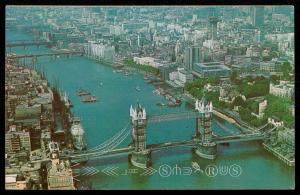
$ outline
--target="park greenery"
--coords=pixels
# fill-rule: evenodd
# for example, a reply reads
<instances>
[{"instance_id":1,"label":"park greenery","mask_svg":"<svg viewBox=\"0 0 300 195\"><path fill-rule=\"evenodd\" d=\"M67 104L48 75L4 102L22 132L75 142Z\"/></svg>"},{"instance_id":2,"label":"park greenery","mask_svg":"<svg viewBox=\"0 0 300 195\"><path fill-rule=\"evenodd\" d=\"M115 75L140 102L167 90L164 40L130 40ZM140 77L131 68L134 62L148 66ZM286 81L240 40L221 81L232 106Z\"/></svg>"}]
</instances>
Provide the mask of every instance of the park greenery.
<instances>
[{"instance_id":1,"label":"park greenery","mask_svg":"<svg viewBox=\"0 0 300 195\"><path fill-rule=\"evenodd\" d=\"M232 109L236 106L239 107L238 111L241 119L246 122L253 126L258 127L266 123L267 123L268 118L275 116L282 120L287 127L292 127L294 123L294 118L291 113L290 106L293 105L293 101L291 99L274 96L269 94L269 86L270 82L274 83L278 83L280 79L279 76L272 76L268 78L261 76L254 77L248 76L244 78L240 78L237 73L238 72L233 72L230 78L233 84L237 86L236 88L240 94L246 96L246 100L245 102L241 96L237 96L231 104L222 102L219 101L219 91L205 91L204 88L205 84L217 85L220 83L220 79L216 78L201 78L194 81L185 85L185 91L186 91L196 98L200 99L204 96L211 101L215 107L223 109L228 108ZM266 109L262 118L258 118L250 113L254 113L258 114L258 105L260 101L255 100L260 96L264 97L267 101L267 105ZM285 70L290 72L290 69ZM283 66L287 66L286 64Z\"/></svg>"},{"instance_id":2,"label":"park greenery","mask_svg":"<svg viewBox=\"0 0 300 195\"><path fill-rule=\"evenodd\" d=\"M291 113L290 108L293 104L293 102L291 99L279 97L270 94L266 96L267 102L268 100L268 105L265 111L265 116L268 117L276 116L277 117L284 122L285 126L290 127L292 127L295 122L295 117L293 117Z\"/></svg>"},{"instance_id":3,"label":"park greenery","mask_svg":"<svg viewBox=\"0 0 300 195\"><path fill-rule=\"evenodd\" d=\"M252 112L251 108L248 107L253 107L251 103L250 102L250 106L249 104L245 104L248 106L244 107L240 107L239 110L239 114L241 119L251 125L251 126L258 127L266 123L268 118L264 117L260 119L255 116L251 114ZM253 105L255 105L254 103Z\"/></svg>"},{"instance_id":4,"label":"park greenery","mask_svg":"<svg viewBox=\"0 0 300 195\"><path fill-rule=\"evenodd\" d=\"M252 112L258 114L258 106L259 102L252 99L249 99L245 101L242 100L242 98L237 97L233 103L233 105L237 106L241 106L239 108L239 114L242 120L248 123L253 126L257 127L262 125L266 123L268 119L268 118L276 116L278 118L284 122L285 126L290 127L292 127L295 121L294 117L292 115L290 110L290 106L293 104L291 100L287 98L283 98L268 94L268 95L264 96L267 101L267 106L265 111L264 112L264 116L260 119L255 116L251 114Z\"/></svg>"},{"instance_id":5,"label":"park greenery","mask_svg":"<svg viewBox=\"0 0 300 195\"><path fill-rule=\"evenodd\" d=\"M244 78L243 79L239 77L237 72L235 71L233 71L230 78L231 82L238 86L237 89L237 90L247 98L252 98L254 97L267 95L269 92L270 79L267 78L262 76L252 77L253 76L248 76ZM276 77L271 78L274 80L275 80L279 79Z\"/></svg>"},{"instance_id":6,"label":"park greenery","mask_svg":"<svg viewBox=\"0 0 300 195\"><path fill-rule=\"evenodd\" d=\"M159 73L159 69L152 67L148 65L139 64L133 61L133 59L125 59L124 62L124 64L133 68L141 70L147 72L152 73L156 75L160 74Z\"/></svg>"},{"instance_id":7,"label":"park greenery","mask_svg":"<svg viewBox=\"0 0 300 195\"><path fill-rule=\"evenodd\" d=\"M251 98L261 96L267 95L269 92L269 87L270 83L269 79L266 78L262 76L255 77L255 78L248 76L242 82L237 88L237 90L247 98Z\"/></svg>"},{"instance_id":8,"label":"park greenery","mask_svg":"<svg viewBox=\"0 0 300 195\"><path fill-rule=\"evenodd\" d=\"M220 79L216 77L210 77L208 78L200 78L190 83L187 83L185 86L185 91L186 91L194 97L198 98L196 99L201 99L204 95L210 102L211 100L214 106L214 107L221 108L225 108L229 105L219 101L219 92L217 91L204 91L204 87L206 84L217 85L220 83Z\"/></svg>"},{"instance_id":9,"label":"park greenery","mask_svg":"<svg viewBox=\"0 0 300 195\"><path fill-rule=\"evenodd\" d=\"M288 62L283 62L280 67L280 71L282 72L282 76L281 78L282 80L286 80L290 81L293 80L293 76L291 76L293 70L291 64Z\"/></svg>"}]
</instances>

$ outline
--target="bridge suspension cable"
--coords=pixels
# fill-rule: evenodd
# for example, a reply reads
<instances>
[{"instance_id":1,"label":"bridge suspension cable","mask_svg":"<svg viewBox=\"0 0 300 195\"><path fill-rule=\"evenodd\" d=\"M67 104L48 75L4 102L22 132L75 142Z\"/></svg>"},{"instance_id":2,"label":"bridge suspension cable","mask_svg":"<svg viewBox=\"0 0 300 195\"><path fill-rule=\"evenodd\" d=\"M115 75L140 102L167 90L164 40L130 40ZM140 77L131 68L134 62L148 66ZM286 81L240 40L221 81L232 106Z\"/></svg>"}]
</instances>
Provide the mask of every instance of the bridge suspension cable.
<instances>
[{"instance_id":1,"label":"bridge suspension cable","mask_svg":"<svg viewBox=\"0 0 300 195\"><path fill-rule=\"evenodd\" d=\"M235 132L231 130L230 130L218 121L216 119L216 122L218 125L219 126L224 130L229 133L235 135L240 134Z\"/></svg>"},{"instance_id":2,"label":"bridge suspension cable","mask_svg":"<svg viewBox=\"0 0 300 195\"><path fill-rule=\"evenodd\" d=\"M263 125L258 128L258 131L261 131L262 130L270 124L268 123L267 123Z\"/></svg>"},{"instance_id":3,"label":"bridge suspension cable","mask_svg":"<svg viewBox=\"0 0 300 195\"><path fill-rule=\"evenodd\" d=\"M130 128L129 130L128 127L130 123L130 121L127 125L112 137L101 144L93 148L86 150L86 152L88 152L100 150L106 147L112 143L117 139L125 132L127 131L130 132Z\"/></svg>"},{"instance_id":4,"label":"bridge suspension cable","mask_svg":"<svg viewBox=\"0 0 300 195\"><path fill-rule=\"evenodd\" d=\"M276 129L278 127L274 126L273 127L273 128L266 130L265 133L269 133Z\"/></svg>"},{"instance_id":5,"label":"bridge suspension cable","mask_svg":"<svg viewBox=\"0 0 300 195\"><path fill-rule=\"evenodd\" d=\"M107 147L99 151L91 151L87 153L75 154L68 156L71 158L77 158L89 156L98 156L102 155L111 151L124 141L128 136L130 133L130 131L127 131L124 135L119 138L121 139L115 140L117 141L111 143L110 145L107 145Z\"/></svg>"},{"instance_id":6,"label":"bridge suspension cable","mask_svg":"<svg viewBox=\"0 0 300 195\"><path fill-rule=\"evenodd\" d=\"M95 151L96 155L101 155L106 153L112 150L122 143L128 136L130 133L130 131L127 131L122 137L114 142L113 142L105 148L97 152L96 153Z\"/></svg>"}]
</instances>

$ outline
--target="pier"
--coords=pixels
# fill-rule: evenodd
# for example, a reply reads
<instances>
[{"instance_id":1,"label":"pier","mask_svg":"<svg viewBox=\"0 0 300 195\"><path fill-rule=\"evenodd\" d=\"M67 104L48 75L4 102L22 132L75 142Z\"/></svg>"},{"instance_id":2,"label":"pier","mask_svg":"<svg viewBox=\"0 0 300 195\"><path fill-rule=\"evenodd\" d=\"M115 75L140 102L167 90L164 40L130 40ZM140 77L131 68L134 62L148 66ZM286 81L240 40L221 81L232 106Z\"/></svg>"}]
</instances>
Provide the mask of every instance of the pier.
<instances>
[{"instance_id":1,"label":"pier","mask_svg":"<svg viewBox=\"0 0 300 195\"><path fill-rule=\"evenodd\" d=\"M268 151L274 155L279 159L283 161L285 163L290 166L295 166L295 162L293 159L293 161L289 159L284 156L268 145L264 143L263 142L263 147Z\"/></svg>"}]
</instances>

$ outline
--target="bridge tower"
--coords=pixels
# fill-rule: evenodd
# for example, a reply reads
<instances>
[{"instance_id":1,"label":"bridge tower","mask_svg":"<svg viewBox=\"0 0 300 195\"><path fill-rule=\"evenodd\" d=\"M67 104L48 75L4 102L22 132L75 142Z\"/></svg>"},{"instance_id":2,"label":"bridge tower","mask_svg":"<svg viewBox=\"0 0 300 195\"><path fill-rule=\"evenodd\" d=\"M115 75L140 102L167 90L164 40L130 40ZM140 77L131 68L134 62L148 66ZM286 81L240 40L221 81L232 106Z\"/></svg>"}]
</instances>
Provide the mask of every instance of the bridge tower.
<instances>
[{"instance_id":1,"label":"bridge tower","mask_svg":"<svg viewBox=\"0 0 300 195\"><path fill-rule=\"evenodd\" d=\"M146 149L146 112L144 107L143 109L139 103L134 109L131 105L130 109L130 113L132 125L132 133L133 145L134 149L132 153L129 156L130 161L133 165L137 167L144 168L149 167L151 164L151 155L150 150Z\"/></svg>"},{"instance_id":2,"label":"bridge tower","mask_svg":"<svg viewBox=\"0 0 300 195\"><path fill-rule=\"evenodd\" d=\"M196 120L196 132L193 138L198 144L194 150L197 155L203 158L210 159L214 159L216 158L217 150L217 145L212 139L212 133L211 126L213 107L212 102L207 101L204 97L200 100L196 100L195 107L196 110L199 111L200 115Z\"/></svg>"}]
</instances>

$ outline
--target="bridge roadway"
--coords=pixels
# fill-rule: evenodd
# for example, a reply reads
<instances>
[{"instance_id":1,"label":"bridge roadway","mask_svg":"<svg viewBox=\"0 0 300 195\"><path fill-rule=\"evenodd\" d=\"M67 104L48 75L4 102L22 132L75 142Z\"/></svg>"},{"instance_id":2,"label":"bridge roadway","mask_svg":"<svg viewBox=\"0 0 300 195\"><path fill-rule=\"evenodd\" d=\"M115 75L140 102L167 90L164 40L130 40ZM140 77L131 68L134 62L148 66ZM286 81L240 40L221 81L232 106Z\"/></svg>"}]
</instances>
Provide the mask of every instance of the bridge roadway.
<instances>
[{"instance_id":1,"label":"bridge roadway","mask_svg":"<svg viewBox=\"0 0 300 195\"><path fill-rule=\"evenodd\" d=\"M53 43L45 41L39 41L41 42L37 41L29 42L23 41L19 41L21 42L14 42L6 43L5 47L21 47L30 46L37 45L35 46L46 45L50 45Z\"/></svg>"},{"instance_id":2,"label":"bridge roadway","mask_svg":"<svg viewBox=\"0 0 300 195\"><path fill-rule=\"evenodd\" d=\"M200 113L197 111L190 111L186 112L182 112L170 113L155 115L151 115L147 117L147 122L153 123L156 122L162 122L175 120L188 119L194 119L200 116ZM245 133L249 133L255 131L257 131L265 127L268 124L266 124L256 129L253 129L253 128L249 126L243 125L245 127L243 127L240 125L238 125L243 132ZM220 112L220 110L216 110L219 112ZM222 113L224 113L223 111ZM238 124L237 122L236 124Z\"/></svg>"},{"instance_id":3,"label":"bridge roadway","mask_svg":"<svg viewBox=\"0 0 300 195\"><path fill-rule=\"evenodd\" d=\"M133 151L133 148L129 146L129 147L120 148L111 150L104 153L101 151L99 156L99 151L85 153L84 150L82 153L73 155L60 154L60 158L63 159L75 159L73 160L84 158L89 158L101 156L108 156L120 154L128 154L128 153Z\"/></svg>"},{"instance_id":4,"label":"bridge roadway","mask_svg":"<svg viewBox=\"0 0 300 195\"><path fill-rule=\"evenodd\" d=\"M62 154L61 153L60 158L65 159L71 159L76 161L85 160L102 157L106 157L115 155L124 154L128 154L134 150L134 148L130 146L123 148L115 149L105 152L101 151L87 152L88 153L83 152L79 154L67 155ZM252 133L254 134L242 135L227 136L221 137L215 137L214 140L217 144L226 143L236 142L247 141L252 141L265 139L263 135L259 133ZM177 141L162 143L155 144L151 144L147 145L147 149L151 150L152 151L158 151L163 149L167 149L175 147L181 147L183 146L192 147L199 143L199 141L191 140L184 140L182 141Z\"/></svg>"},{"instance_id":5,"label":"bridge roadway","mask_svg":"<svg viewBox=\"0 0 300 195\"><path fill-rule=\"evenodd\" d=\"M33 54L19 55L15 55L7 56L8 58L13 59L29 58L32 58L46 56L51 56L66 55L79 54L83 54L83 52L76 51L76 52L74 51L72 52L63 52L53 53L37 54Z\"/></svg>"},{"instance_id":6,"label":"bridge roadway","mask_svg":"<svg viewBox=\"0 0 300 195\"><path fill-rule=\"evenodd\" d=\"M255 133L251 134L244 134L236 136L226 136L218 138L215 139L215 140L217 144L226 143L238 142L245 141L249 141L262 140L266 137L262 134L258 133Z\"/></svg>"},{"instance_id":7,"label":"bridge roadway","mask_svg":"<svg viewBox=\"0 0 300 195\"><path fill-rule=\"evenodd\" d=\"M199 112L193 111L189 111L191 112L184 112L170 113L158 115L151 115L147 117L147 122L153 123L154 122L162 122L175 120L186 119L194 119L200 116Z\"/></svg>"}]
</instances>

